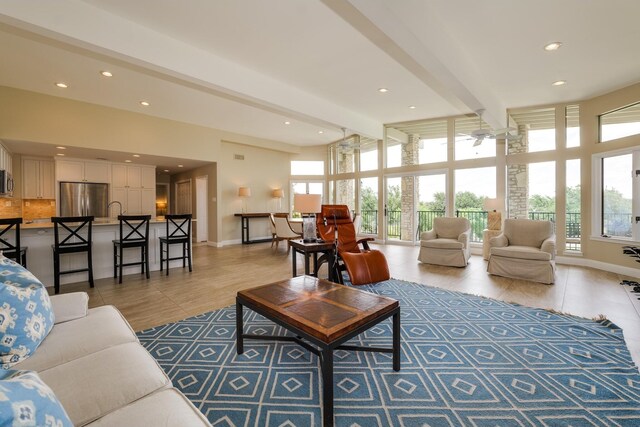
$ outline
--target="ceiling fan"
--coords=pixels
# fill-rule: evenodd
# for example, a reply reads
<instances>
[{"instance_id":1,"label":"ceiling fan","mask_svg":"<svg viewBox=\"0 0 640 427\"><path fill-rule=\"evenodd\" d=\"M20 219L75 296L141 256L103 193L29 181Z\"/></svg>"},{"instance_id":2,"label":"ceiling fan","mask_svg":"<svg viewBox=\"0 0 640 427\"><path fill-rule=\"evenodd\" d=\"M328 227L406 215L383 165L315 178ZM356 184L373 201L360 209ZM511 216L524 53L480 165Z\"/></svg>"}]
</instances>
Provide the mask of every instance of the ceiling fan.
<instances>
[{"instance_id":1,"label":"ceiling fan","mask_svg":"<svg viewBox=\"0 0 640 427\"><path fill-rule=\"evenodd\" d=\"M341 129L343 133L343 137L341 141L337 144L338 149L345 151L348 151L354 149L358 149L360 148L360 144L352 140L351 138L349 139L346 138L346 128L341 128Z\"/></svg>"},{"instance_id":2,"label":"ceiling fan","mask_svg":"<svg viewBox=\"0 0 640 427\"><path fill-rule=\"evenodd\" d=\"M510 141L516 141L521 139L523 135L512 134L518 130L512 127L495 130L490 130L492 129L482 127L482 115L485 111L484 109L480 109L475 112L477 114L479 121L479 128L474 130L469 134L460 134L469 137L465 140L473 140L474 142L473 146L475 147L480 145L486 139L504 139Z\"/></svg>"}]
</instances>

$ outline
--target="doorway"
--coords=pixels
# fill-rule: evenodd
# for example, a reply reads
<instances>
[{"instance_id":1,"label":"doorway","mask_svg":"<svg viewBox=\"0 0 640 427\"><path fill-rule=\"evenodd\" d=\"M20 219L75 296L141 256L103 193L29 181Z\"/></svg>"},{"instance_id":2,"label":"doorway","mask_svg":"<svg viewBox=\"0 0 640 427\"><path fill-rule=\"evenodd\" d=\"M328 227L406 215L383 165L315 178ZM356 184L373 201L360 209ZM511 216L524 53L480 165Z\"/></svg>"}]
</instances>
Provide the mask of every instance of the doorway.
<instances>
[{"instance_id":1,"label":"doorway","mask_svg":"<svg viewBox=\"0 0 640 427\"><path fill-rule=\"evenodd\" d=\"M175 214L187 214L192 213L192 200L191 181L189 178L188 180L179 181L175 184L176 190Z\"/></svg>"},{"instance_id":2,"label":"doorway","mask_svg":"<svg viewBox=\"0 0 640 427\"><path fill-rule=\"evenodd\" d=\"M196 217L198 220L196 223L196 242L204 242L208 241L208 176L196 177Z\"/></svg>"}]
</instances>

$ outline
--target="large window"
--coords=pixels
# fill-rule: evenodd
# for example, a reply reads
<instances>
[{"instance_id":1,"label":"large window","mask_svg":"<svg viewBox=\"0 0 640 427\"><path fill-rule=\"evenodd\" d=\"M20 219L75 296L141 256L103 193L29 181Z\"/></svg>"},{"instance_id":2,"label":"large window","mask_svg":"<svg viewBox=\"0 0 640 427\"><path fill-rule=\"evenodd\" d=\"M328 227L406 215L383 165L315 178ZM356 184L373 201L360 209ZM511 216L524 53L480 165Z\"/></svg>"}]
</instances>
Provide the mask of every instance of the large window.
<instances>
[{"instance_id":1,"label":"large window","mask_svg":"<svg viewBox=\"0 0 640 427\"><path fill-rule=\"evenodd\" d=\"M324 166L324 161L291 161L291 175L325 175Z\"/></svg>"},{"instance_id":2,"label":"large window","mask_svg":"<svg viewBox=\"0 0 640 427\"><path fill-rule=\"evenodd\" d=\"M565 114L566 134L566 148L576 147L580 146L580 138L579 115L579 106L577 105L566 106Z\"/></svg>"},{"instance_id":3,"label":"large window","mask_svg":"<svg viewBox=\"0 0 640 427\"><path fill-rule=\"evenodd\" d=\"M640 102L605 114L600 116L600 141L604 142L629 136L640 134Z\"/></svg>"},{"instance_id":4,"label":"large window","mask_svg":"<svg viewBox=\"0 0 640 427\"><path fill-rule=\"evenodd\" d=\"M352 212L355 210L355 183L354 179L349 179L345 180L336 180L336 204L342 204L347 205Z\"/></svg>"},{"instance_id":5,"label":"large window","mask_svg":"<svg viewBox=\"0 0 640 427\"><path fill-rule=\"evenodd\" d=\"M378 142L377 140L361 137L360 137L359 160L360 167L360 171L378 170Z\"/></svg>"},{"instance_id":6,"label":"large window","mask_svg":"<svg viewBox=\"0 0 640 427\"><path fill-rule=\"evenodd\" d=\"M606 157L602 159L602 217L601 228L603 236L632 238L632 218L633 190L632 175L633 155L630 153L616 156Z\"/></svg>"},{"instance_id":7,"label":"large window","mask_svg":"<svg viewBox=\"0 0 640 427\"><path fill-rule=\"evenodd\" d=\"M471 240L477 242L482 241L482 232L487 226L487 213L483 207L485 198L496 198L496 167L486 167L484 168L460 169L455 171L455 216L464 217L470 220L472 227L472 231Z\"/></svg>"},{"instance_id":8,"label":"large window","mask_svg":"<svg viewBox=\"0 0 640 427\"><path fill-rule=\"evenodd\" d=\"M359 233L366 234L378 234L378 177L371 177L369 178L362 178L360 181L360 214L362 218Z\"/></svg>"},{"instance_id":9,"label":"large window","mask_svg":"<svg viewBox=\"0 0 640 427\"><path fill-rule=\"evenodd\" d=\"M573 251L580 251L581 247L580 241L581 235L581 182L580 159L574 159L566 161L566 246L566 250Z\"/></svg>"},{"instance_id":10,"label":"large window","mask_svg":"<svg viewBox=\"0 0 640 427\"><path fill-rule=\"evenodd\" d=\"M546 108L544 109L525 110L511 113L512 120L511 124L517 128L518 135L522 135L522 139L514 139L508 142L509 154L554 150L556 146L555 131L556 133L555 108Z\"/></svg>"},{"instance_id":11,"label":"large window","mask_svg":"<svg viewBox=\"0 0 640 427\"><path fill-rule=\"evenodd\" d=\"M528 184L529 196L528 200L529 210L529 218L535 220L550 220L555 222L556 214L555 166L555 161L546 162L532 163L528 164Z\"/></svg>"}]
</instances>

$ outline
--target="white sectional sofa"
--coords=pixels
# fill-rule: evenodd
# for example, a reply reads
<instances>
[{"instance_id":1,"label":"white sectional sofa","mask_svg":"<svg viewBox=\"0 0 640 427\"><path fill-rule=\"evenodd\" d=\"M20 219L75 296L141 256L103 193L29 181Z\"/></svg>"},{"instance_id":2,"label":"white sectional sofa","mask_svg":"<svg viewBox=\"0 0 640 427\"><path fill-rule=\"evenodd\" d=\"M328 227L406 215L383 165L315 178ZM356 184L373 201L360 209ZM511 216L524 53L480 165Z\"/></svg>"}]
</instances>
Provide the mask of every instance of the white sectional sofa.
<instances>
[{"instance_id":1,"label":"white sectional sofa","mask_svg":"<svg viewBox=\"0 0 640 427\"><path fill-rule=\"evenodd\" d=\"M88 309L88 295L84 293L71 293L51 297L56 324L32 356L15 365L12 369L37 371L40 377L54 392L75 426L181 426L211 426L206 419L181 392L172 387L171 381L153 358L139 342L134 332L116 308L109 306Z\"/></svg>"}]
</instances>

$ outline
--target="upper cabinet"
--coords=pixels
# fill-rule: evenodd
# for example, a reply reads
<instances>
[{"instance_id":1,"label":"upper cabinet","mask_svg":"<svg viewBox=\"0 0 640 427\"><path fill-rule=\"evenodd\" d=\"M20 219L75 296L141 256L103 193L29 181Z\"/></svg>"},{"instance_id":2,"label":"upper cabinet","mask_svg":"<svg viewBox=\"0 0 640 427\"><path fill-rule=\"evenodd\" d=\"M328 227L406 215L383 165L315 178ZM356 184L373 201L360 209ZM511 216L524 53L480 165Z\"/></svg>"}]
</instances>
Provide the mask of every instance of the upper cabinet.
<instances>
[{"instance_id":1,"label":"upper cabinet","mask_svg":"<svg viewBox=\"0 0 640 427\"><path fill-rule=\"evenodd\" d=\"M66 160L56 160L56 181L62 181L85 182L104 183L111 183L111 165L109 162L89 161L64 159Z\"/></svg>"},{"instance_id":2,"label":"upper cabinet","mask_svg":"<svg viewBox=\"0 0 640 427\"><path fill-rule=\"evenodd\" d=\"M55 168L53 160L24 157L22 160L22 197L25 199L55 199Z\"/></svg>"},{"instance_id":3,"label":"upper cabinet","mask_svg":"<svg viewBox=\"0 0 640 427\"><path fill-rule=\"evenodd\" d=\"M8 173L12 173L12 156L10 152L3 146L5 145L0 144L0 170L6 170Z\"/></svg>"},{"instance_id":4,"label":"upper cabinet","mask_svg":"<svg viewBox=\"0 0 640 427\"><path fill-rule=\"evenodd\" d=\"M155 216L155 166L118 164L114 163L112 166L112 173L111 200L117 200L121 202L123 207L123 211L129 214L135 215L140 214L148 214ZM116 216L115 212L112 207L111 216Z\"/></svg>"},{"instance_id":5,"label":"upper cabinet","mask_svg":"<svg viewBox=\"0 0 640 427\"><path fill-rule=\"evenodd\" d=\"M140 188L155 189L155 167L142 165L134 165L112 164L112 183L113 187L126 188Z\"/></svg>"}]
</instances>

